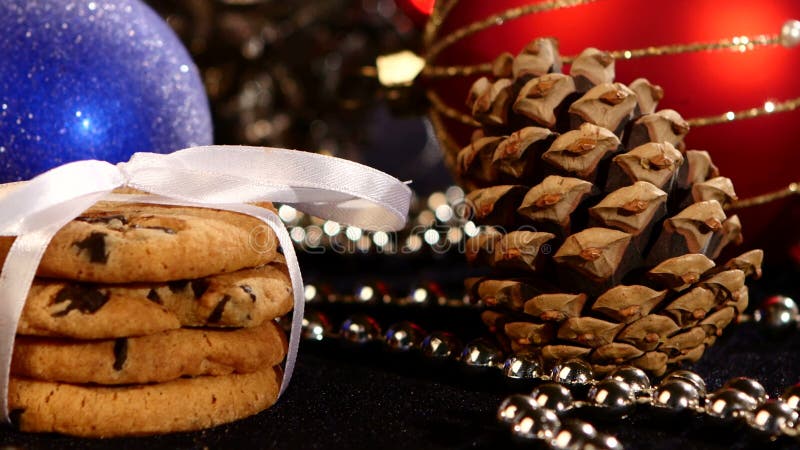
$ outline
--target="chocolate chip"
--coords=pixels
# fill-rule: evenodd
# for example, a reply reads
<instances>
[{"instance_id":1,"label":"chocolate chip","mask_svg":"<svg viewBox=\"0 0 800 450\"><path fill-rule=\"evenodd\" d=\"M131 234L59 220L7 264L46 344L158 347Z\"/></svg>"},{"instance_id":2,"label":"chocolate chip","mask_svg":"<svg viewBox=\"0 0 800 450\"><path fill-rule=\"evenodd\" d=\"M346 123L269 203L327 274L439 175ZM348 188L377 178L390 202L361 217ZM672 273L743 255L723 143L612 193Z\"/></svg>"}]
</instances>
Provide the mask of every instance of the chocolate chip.
<instances>
[{"instance_id":1,"label":"chocolate chip","mask_svg":"<svg viewBox=\"0 0 800 450\"><path fill-rule=\"evenodd\" d=\"M89 255L90 262L103 264L107 263L108 257L106 246L105 238L108 234L101 232L92 232L85 240L75 242L72 244L80 250L86 250Z\"/></svg>"},{"instance_id":2,"label":"chocolate chip","mask_svg":"<svg viewBox=\"0 0 800 450\"><path fill-rule=\"evenodd\" d=\"M128 221L126 217L120 214L116 214L112 215L84 216L80 216L73 220L89 223L91 224L98 223L107 224L115 220L119 221L124 225L128 223Z\"/></svg>"},{"instance_id":3,"label":"chocolate chip","mask_svg":"<svg viewBox=\"0 0 800 450\"><path fill-rule=\"evenodd\" d=\"M191 284L192 290L196 299L200 299L208 289L210 284L207 280L202 279L192 280Z\"/></svg>"},{"instance_id":4,"label":"chocolate chip","mask_svg":"<svg viewBox=\"0 0 800 450\"><path fill-rule=\"evenodd\" d=\"M246 293L250 296L251 300L255 303L257 299L257 298L251 286L247 285L240 285L239 287Z\"/></svg>"},{"instance_id":5,"label":"chocolate chip","mask_svg":"<svg viewBox=\"0 0 800 450\"><path fill-rule=\"evenodd\" d=\"M24 414L25 410L24 408L17 408L19 409L14 409L9 412L9 419L11 424L14 428L19 429L20 427L22 415Z\"/></svg>"},{"instance_id":6,"label":"chocolate chip","mask_svg":"<svg viewBox=\"0 0 800 450\"><path fill-rule=\"evenodd\" d=\"M114 370L118 371L122 370L127 358L128 342L127 338L120 338L115 340L114 347L114 352L115 360L113 366Z\"/></svg>"},{"instance_id":7,"label":"chocolate chip","mask_svg":"<svg viewBox=\"0 0 800 450\"><path fill-rule=\"evenodd\" d=\"M178 281L173 281L168 283L169 290L173 293L177 293L185 289L188 285L189 281L187 280L176 280Z\"/></svg>"},{"instance_id":8,"label":"chocolate chip","mask_svg":"<svg viewBox=\"0 0 800 450\"><path fill-rule=\"evenodd\" d=\"M217 305L211 314L208 318L208 323L217 323L221 320L225 305L230 301L231 297L226 294Z\"/></svg>"},{"instance_id":9,"label":"chocolate chip","mask_svg":"<svg viewBox=\"0 0 800 450\"><path fill-rule=\"evenodd\" d=\"M106 291L102 291L91 285L76 284L66 286L57 293L55 299L55 304L61 303L66 301L70 302L64 310L54 313L52 317L61 317L66 315L72 310L77 310L83 313L93 314L105 305L110 298L110 294Z\"/></svg>"},{"instance_id":10,"label":"chocolate chip","mask_svg":"<svg viewBox=\"0 0 800 450\"><path fill-rule=\"evenodd\" d=\"M147 299L157 304L163 304L163 303L158 293L155 289L151 289L147 295Z\"/></svg>"}]
</instances>

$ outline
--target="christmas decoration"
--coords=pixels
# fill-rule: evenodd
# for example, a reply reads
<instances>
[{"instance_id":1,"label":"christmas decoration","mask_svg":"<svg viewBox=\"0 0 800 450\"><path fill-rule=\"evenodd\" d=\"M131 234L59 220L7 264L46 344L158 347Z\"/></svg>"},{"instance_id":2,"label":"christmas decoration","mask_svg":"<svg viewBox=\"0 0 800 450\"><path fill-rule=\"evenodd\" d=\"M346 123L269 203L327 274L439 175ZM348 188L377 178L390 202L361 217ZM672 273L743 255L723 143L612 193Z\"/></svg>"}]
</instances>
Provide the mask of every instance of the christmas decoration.
<instances>
[{"instance_id":1,"label":"christmas decoration","mask_svg":"<svg viewBox=\"0 0 800 450\"><path fill-rule=\"evenodd\" d=\"M539 39L530 43L517 57L507 59L493 78L479 78L471 87L467 102L473 117L482 127L456 156L455 172L471 192L467 194L468 212L476 223L494 227L467 241L467 258L495 269L491 275L469 282L472 292L492 308L483 315L486 323L515 351L530 349L551 362L577 357L592 363L596 371L607 372L624 362L661 376L669 364L696 360L730 322L748 306L745 276L759 276L762 251L753 251L720 266L714 262L728 244L742 242L739 216L726 214L723 208L737 199L731 180L721 176L706 151L686 150L684 140L689 127L677 111L657 108L664 91L643 78L626 85L615 81L615 59L609 54L590 47L573 60L568 74L560 73L562 62L553 39Z\"/></svg>"},{"instance_id":2,"label":"christmas decoration","mask_svg":"<svg viewBox=\"0 0 800 450\"><path fill-rule=\"evenodd\" d=\"M800 113L793 111L800 103L793 74L800 70L795 48L800 34L800 22L788 20L800 16L798 3L787 0L776 0L753 8L754 2L746 0L727 2L715 0L644 3L624 0L608 1L581 0L536 2L515 0L492 2L459 0L438 3L426 27L424 57L427 64L418 80L426 87L433 106L433 119L440 131L457 142L444 147L460 149L468 140L474 125L463 105L464 94L475 79L501 68L503 61L516 54L533 38L555 36L566 64L582 49L590 46L610 51L617 57L617 79L628 84L638 77L644 77L664 87L663 107L680 110L694 131L686 141L691 147L709 149L721 169L735 179L742 199L781 189L798 180L793 168L800 162L789 138ZM787 207L797 210L796 203L785 202L741 212L753 236L782 236L782 243L800 241L797 227L788 226L789 220L776 220ZM751 156L756 150L761 157L755 162ZM612 32L605 30L614 23Z\"/></svg>"},{"instance_id":3,"label":"christmas decoration","mask_svg":"<svg viewBox=\"0 0 800 450\"><path fill-rule=\"evenodd\" d=\"M508 354L484 337L463 341L464 336L441 330L429 331L418 322L409 320L383 322L371 314L352 310L378 312L382 306L402 309L406 316L429 317L432 310L441 309L440 313L450 316L475 309L476 305L467 300L442 297L424 288L417 288L412 296L398 297L387 294L345 295L334 292L320 293L321 287L309 283L305 287L307 308L301 335L308 346L318 346L329 351L333 342L348 343L342 347L361 352L369 348L379 348L399 357L398 362L409 362L403 356L416 352L425 357L414 359L416 369L428 367L440 370L446 364L458 363L465 374L484 374L495 372L494 379L502 375L506 386L516 386L515 393L505 398L497 409L497 421L517 439L546 448L621 448L622 444L613 437L600 435L593 425L578 419L590 420L607 425L609 421L596 419L604 416L623 423L630 414L654 414L660 417L691 414L695 417L705 415L717 425L732 425L749 438L762 439L764 444L781 440L797 439L798 407L800 400L800 385L769 390L754 378L738 376L729 379L712 376L705 378L691 370L674 370L660 378L652 378L642 369L630 365L618 367L605 375L596 372L584 360L572 359L547 364L539 355L525 350ZM755 322L768 336L783 335L796 331L799 313L795 300L784 296L774 296L766 300L753 316L742 316L738 323ZM285 317L281 322L288 327Z\"/></svg>"},{"instance_id":4,"label":"christmas decoration","mask_svg":"<svg viewBox=\"0 0 800 450\"><path fill-rule=\"evenodd\" d=\"M0 70L0 181L22 180L69 161L80 159L97 159L115 162L126 160L136 151L168 152L195 145L210 144L212 140L211 118L203 86L191 58L165 22L144 4L136 0L102 0L77 2L14 0L0 4L0 58L4 61Z\"/></svg>"}]
</instances>

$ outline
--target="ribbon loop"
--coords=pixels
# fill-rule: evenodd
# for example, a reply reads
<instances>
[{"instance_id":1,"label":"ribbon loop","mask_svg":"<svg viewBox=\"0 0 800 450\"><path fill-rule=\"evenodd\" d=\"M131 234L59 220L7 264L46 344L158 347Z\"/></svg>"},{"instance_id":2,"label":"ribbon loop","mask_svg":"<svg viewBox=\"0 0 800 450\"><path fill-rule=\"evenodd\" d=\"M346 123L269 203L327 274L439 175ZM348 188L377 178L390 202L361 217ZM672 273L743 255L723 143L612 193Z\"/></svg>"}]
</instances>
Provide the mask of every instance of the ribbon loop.
<instances>
[{"instance_id":1,"label":"ribbon loop","mask_svg":"<svg viewBox=\"0 0 800 450\"><path fill-rule=\"evenodd\" d=\"M304 297L302 278L292 243L285 226L273 212L247 203L268 202L288 203L305 212L326 219L374 230L395 230L404 226L411 195L408 186L383 172L346 160L286 149L228 146L207 146L186 149L169 154L136 153L129 162L115 165L99 161L81 161L64 165L18 185L0 191L0 235L17 237L9 252L0 275L0 414L8 422L8 387L13 346L20 316L37 269L47 246L59 229L101 199L214 208L237 212L258 218L275 231L284 252L294 292L294 312L281 392L285 390L291 377L296 358L303 315ZM114 189L126 185L155 195L141 196L116 196L111 194Z\"/></svg>"},{"instance_id":2,"label":"ribbon loop","mask_svg":"<svg viewBox=\"0 0 800 450\"><path fill-rule=\"evenodd\" d=\"M396 178L372 168L351 161L305 152L301 158L296 150L239 146L206 146L188 149L165 155L146 153L135 154L128 163L119 164L120 169L127 174L131 187L186 201L200 201L207 204L238 203L266 201L287 203L304 212L362 228L390 231L402 228L410 201L410 189Z\"/></svg>"}]
</instances>

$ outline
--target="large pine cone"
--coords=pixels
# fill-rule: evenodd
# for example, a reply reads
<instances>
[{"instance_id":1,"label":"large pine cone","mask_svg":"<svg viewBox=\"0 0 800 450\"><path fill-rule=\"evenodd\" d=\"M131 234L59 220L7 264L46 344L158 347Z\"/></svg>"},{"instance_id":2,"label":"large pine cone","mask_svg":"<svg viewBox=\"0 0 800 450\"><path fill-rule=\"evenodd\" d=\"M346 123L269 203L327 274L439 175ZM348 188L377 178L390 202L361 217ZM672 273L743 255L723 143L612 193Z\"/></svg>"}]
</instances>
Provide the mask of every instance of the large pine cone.
<instances>
[{"instance_id":1,"label":"large pine cone","mask_svg":"<svg viewBox=\"0 0 800 450\"><path fill-rule=\"evenodd\" d=\"M626 85L614 82L614 60L609 54L589 48L572 62L569 75L560 73L561 63L554 40L538 39L517 56L503 55L495 63L495 79L481 78L471 88L467 102L475 119L483 125L469 144L454 156L456 175L466 189L471 220L488 228L467 243L467 259L494 268L491 276L467 281L470 291L489 305L483 319L513 351L533 350L549 361L583 357L601 374L621 364L631 364L660 376L669 364L697 360L719 334L748 304L748 292L744 278L760 276L761 250L752 251L721 265L713 262L728 244L741 242L741 225L736 215L727 217L724 208L737 199L730 179L721 177L706 151L686 150L683 140L690 127L675 110L655 110L664 92L643 78Z\"/></svg>"}]
</instances>

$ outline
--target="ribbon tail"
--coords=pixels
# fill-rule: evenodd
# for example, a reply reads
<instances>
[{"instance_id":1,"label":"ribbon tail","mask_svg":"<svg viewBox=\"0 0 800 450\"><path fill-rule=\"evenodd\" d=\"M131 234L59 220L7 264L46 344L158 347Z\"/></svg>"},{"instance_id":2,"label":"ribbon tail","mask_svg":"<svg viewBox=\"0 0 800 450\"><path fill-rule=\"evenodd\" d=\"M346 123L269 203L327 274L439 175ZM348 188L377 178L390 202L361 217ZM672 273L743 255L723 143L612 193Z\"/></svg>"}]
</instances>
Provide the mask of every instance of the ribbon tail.
<instances>
[{"instance_id":1,"label":"ribbon tail","mask_svg":"<svg viewBox=\"0 0 800 450\"><path fill-rule=\"evenodd\" d=\"M245 214L259 218L274 231L282 248L291 280L294 300L294 305L286 361L279 396L283 394L288 386L293 373L299 348L300 336L304 314L305 299L304 294L304 285L294 246L289 234L280 218L270 210L250 205L214 205L220 208Z\"/></svg>"},{"instance_id":2,"label":"ribbon tail","mask_svg":"<svg viewBox=\"0 0 800 450\"><path fill-rule=\"evenodd\" d=\"M20 317L37 270L46 249L53 237L61 228L104 196L107 192L95 192L71 200L50 211L51 219L47 226L21 234L16 239L10 249L0 274L0 409L3 421L10 423L8 400L11 362L16 334Z\"/></svg>"},{"instance_id":3,"label":"ribbon tail","mask_svg":"<svg viewBox=\"0 0 800 450\"><path fill-rule=\"evenodd\" d=\"M62 226L53 226L20 236L16 239L7 256L0 279L0 341L2 345L0 349L0 393L2 400L0 407L3 421L10 423L8 399L10 375L10 369L18 323L37 269L48 243Z\"/></svg>"}]
</instances>

